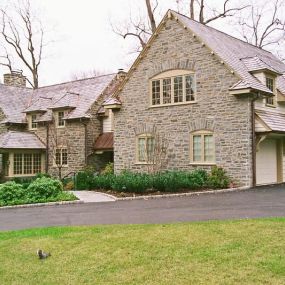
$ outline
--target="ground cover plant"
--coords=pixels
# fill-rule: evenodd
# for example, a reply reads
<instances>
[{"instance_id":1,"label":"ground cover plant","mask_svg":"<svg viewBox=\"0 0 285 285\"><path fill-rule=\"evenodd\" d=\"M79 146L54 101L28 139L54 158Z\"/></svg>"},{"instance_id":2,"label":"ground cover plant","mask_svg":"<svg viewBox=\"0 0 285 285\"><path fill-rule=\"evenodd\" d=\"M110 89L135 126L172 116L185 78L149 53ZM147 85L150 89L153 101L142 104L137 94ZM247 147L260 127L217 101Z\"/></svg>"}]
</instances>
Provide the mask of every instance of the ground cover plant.
<instances>
[{"instance_id":1,"label":"ground cover plant","mask_svg":"<svg viewBox=\"0 0 285 285\"><path fill-rule=\"evenodd\" d=\"M131 284L135 285L146 284L158 285L221 284L268 284L272 285L285 284L285 249L284 245L285 227L285 218L280 218L233 221L216 221L193 223L184 223L160 225L122 225L79 227L64 227L35 229L0 233L0 276L1 284L19 284L23 285L44 284ZM38 247L52 253L50 257L43 261L39 260L36 254Z\"/></svg>"},{"instance_id":2,"label":"ground cover plant","mask_svg":"<svg viewBox=\"0 0 285 285\"><path fill-rule=\"evenodd\" d=\"M213 167L210 173L206 172L205 170L199 169L192 171L167 171L153 174L141 173L136 173L125 171L117 175L110 172L104 172L98 175L91 171L83 171L78 173L76 177L76 189L81 190L90 189L113 190L119 192L143 193L151 191L170 192L177 192L185 190L212 189L226 188L230 185L230 180L223 168Z\"/></svg>"},{"instance_id":3,"label":"ground cover plant","mask_svg":"<svg viewBox=\"0 0 285 285\"><path fill-rule=\"evenodd\" d=\"M43 176L32 181L28 185L24 184L24 185L11 181L1 184L0 185L0 206L4 206L24 204L49 202L77 200L73 194L69 193L63 191L63 185L59 180Z\"/></svg>"}]
</instances>

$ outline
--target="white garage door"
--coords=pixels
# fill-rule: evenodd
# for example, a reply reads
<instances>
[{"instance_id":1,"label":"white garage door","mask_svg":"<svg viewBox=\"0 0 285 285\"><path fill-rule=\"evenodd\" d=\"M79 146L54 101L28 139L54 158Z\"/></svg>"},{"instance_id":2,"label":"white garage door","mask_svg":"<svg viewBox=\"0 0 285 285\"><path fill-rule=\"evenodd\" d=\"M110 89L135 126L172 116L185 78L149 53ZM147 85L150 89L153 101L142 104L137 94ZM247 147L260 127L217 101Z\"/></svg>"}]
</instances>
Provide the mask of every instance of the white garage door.
<instances>
[{"instance_id":1,"label":"white garage door","mask_svg":"<svg viewBox=\"0 0 285 285\"><path fill-rule=\"evenodd\" d=\"M277 183L277 150L276 152L277 145L277 141L273 139L266 139L260 143L259 148L256 155L256 183L260 185L261 184L266 184Z\"/></svg>"}]
</instances>

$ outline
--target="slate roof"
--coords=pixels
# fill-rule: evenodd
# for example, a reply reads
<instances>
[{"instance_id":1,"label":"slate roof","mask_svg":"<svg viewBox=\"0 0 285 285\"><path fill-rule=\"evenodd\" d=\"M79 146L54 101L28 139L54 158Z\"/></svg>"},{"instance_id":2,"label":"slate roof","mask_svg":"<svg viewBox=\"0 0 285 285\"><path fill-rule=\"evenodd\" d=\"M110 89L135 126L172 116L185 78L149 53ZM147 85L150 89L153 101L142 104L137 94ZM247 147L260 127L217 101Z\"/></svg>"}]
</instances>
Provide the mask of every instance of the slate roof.
<instances>
[{"instance_id":1,"label":"slate roof","mask_svg":"<svg viewBox=\"0 0 285 285\"><path fill-rule=\"evenodd\" d=\"M113 148L114 141L114 137L113 132L107 132L109 133L104 133L99 136L95 143L94 148L96 150L112 150Z\"/></svg>"},{"instance_id":2,"label":"slate roof","mask_svg":"<svg viewBox=\"0 0 285 285\"><path fill-rule=\"evenodd\" d=\"M273 71L277 72L281 74L285 74L285 64L279 60L271 53L233 37L213 28L202 24L176 12L170 11L173 15L199 38L203 42L210 48L229 66L238 74L241 79L238 83L238 87L252 88L260 91L273 94L272 92L256 78L249 72L258 69L258 65L264 64L268 68ZM281 78L281 85L285 84ZM280 81L279 79L277 88L279 88ZM236 84L233 88L237 88Z\"/></svg>"},{"instance_id":3,"label":"slate roof","mask_svg":"<svg viewBox=\"0 0 285 285\"><path fill-rule=\"evenodd\" d=\"M34 133L28 132L24 132L10 131L6 133L5 133L0 136L0 149L46 149L46 147Z\"/></svg>"},{"instance_id":4,"label":"slate roof","mask_svg":"<svg viewBox=\"0 0 285 285\"><path fill-rule=\"evenodd\" d=\"M70 111L65 119L88 118L90 117L89 110L92 105L104 91L106 98L118 85L113 83L115 82L116 74L109 74L96 77L63 83L44 87L34 90L28 88L7 86L8 85L0 84L0 105L5 115L5 119L0 122L1 123L17 123L21 124L26 123L26 118L25 113L34 112L42 112L43 114L38 118L37 122L50 121L52 118L52 113L51 109L64 108L70 108ZM110 84L112 88L108 88Z\"/></svg>"},{"instance_id":5,"label":"slate roof","mask_svg":"<svg viewBox=\"0 0 285 285\"><path fill-rule=\"evenodd\" d=\"M281 132L285 132L285 114L273 112L271 112L263 110L256 110L256 114L271 130L272 131Z\"/></svg>"}]
</instances>

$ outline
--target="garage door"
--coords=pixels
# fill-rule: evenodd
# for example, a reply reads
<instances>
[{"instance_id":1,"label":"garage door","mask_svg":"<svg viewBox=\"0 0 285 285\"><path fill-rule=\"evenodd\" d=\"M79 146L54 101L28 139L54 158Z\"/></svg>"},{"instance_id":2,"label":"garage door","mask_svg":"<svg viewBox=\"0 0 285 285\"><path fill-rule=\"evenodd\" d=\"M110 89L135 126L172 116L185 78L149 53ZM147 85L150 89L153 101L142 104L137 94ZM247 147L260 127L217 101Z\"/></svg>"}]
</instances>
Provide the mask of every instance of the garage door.
<instances>
[{"instance_id":1,"label":"garage door","mask_svg":"<svg viewBox=\"0 0 285 285\"><path fill-rule=\"evenodd\" d=\"M262 184L266 184L277 183L277 150L276 152L277 145L277 141L273 139L266 139L260 143L259 146L259 150L257 151L256 158L256 183L260 185Z\"/></svg>"}]
</instances>

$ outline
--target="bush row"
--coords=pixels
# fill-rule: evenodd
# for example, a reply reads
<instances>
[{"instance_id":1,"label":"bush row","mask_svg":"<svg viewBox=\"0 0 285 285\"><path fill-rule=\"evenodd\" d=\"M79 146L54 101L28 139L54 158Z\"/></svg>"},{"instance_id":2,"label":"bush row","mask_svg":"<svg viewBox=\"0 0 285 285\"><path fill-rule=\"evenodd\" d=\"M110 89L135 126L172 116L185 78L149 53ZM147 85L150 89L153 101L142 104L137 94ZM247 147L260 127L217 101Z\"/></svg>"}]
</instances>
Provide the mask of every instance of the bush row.
<instances>
[{"instance_id":1,"label":"bush row","mask_svg":"<svg viewBox=\"0 0 285 285\"><path fill-rule=\"evenodd\" d=\"M0 206L14 205L34 203L50 202L59 201L64 201L75 200L76 198L73 194L67 193L63 191L63 185L59 180L46 177L42 177L34 180L35 181L30 182L28 186L16 183L15 181L10 181L0 185Z\"/></svg>"},{"instance_id":2,"label":"bush row","mask_svg":"<svg viewBox=\"0 0 285 285\"><path fill-rule=\"evenodd\" d=\"M140 193L152 190L164 192L175 192L183 190L192 190L209 188L213 189L222 188L228 188L230 180L223 168L213 167L209 175L205 170L199 169L190 172L182 171L170 171L154 174L133 173L126 171L118 175L111 174L103 175L95 175L90 172L79 172L76 177L76 189L81 190L87 189L91 190L92 189L113 190L121 192L129 192Z\"/></svg>"}]
</instances>

